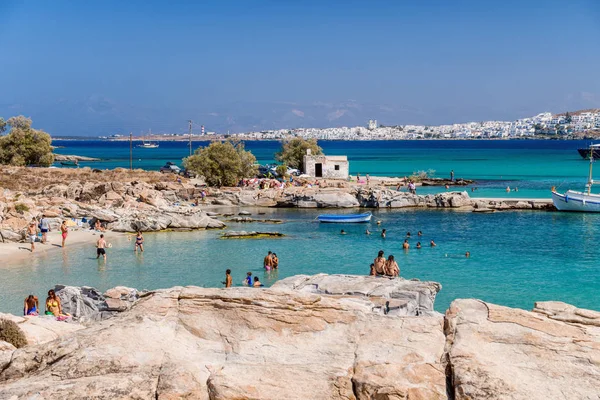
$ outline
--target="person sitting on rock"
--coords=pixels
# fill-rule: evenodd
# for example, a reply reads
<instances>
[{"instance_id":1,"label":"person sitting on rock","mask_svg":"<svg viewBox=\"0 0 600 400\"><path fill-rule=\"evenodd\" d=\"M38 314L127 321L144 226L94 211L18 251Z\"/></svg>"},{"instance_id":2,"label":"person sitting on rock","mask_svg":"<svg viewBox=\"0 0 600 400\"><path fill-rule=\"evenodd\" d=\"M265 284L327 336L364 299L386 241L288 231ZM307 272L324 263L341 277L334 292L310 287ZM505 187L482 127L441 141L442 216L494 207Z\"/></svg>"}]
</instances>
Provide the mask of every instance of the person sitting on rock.
<instances>
[{"instance_id":1,"label":"person sitting on rock","mask_svg":"<svg viewBox=\"0 0 600 400\"><path fill-rule=\"evenodd\" d=\"M370 266L370 271L369 276L375 276L377 275L375 270L374 263L371 263Z\"/></svg>"},{"instance_id":2,"label":"person sitting on rock","mask_svg":"<svg viewBox=\"0 0 600 400\"><path fill-rule=\"evenodd\" d=\"M38 309L39 307L39 302L37 297L33 295L30 295L25 299L24 304L24 315L28 315L35 316L39 315Z\"/></svg>"},{"instance_id":3,"label":"person sitting on rock","mask_svg":"<svg viewBox=\"0 0 600 400\"><path fill-rule=\"evenodd\" d=\"M253 287L260 287L265 286L258 280L260 279L256 276L255 275L254 280Z\"/></svg>"},{"instance_id":4,"label":"person sitting on rock","mask_svg":"<svg viewBox=\"0 0 600 400\"><path fill-rule=\"evenodd\" d=\"M390 255L387 260L385 264L385 274L386 276L395 277L399 276L400 271L397 263L395 260L393 255Z\"/></svg>"},{"instance_id":5,"label":"person sitting on rock","mask_svg":"<svg viewBox=\"0 0 600 400\"><path fill-rule=\"evenodd\" d=\"M48 297L46 300L46 308L45 315L53 315L57 317L63 315L62 311L60 298L56 295L54 290L48 290Z\"/></svg>"},{"instance_id":6,"label":"person sitting on rock","mask_svg":"<svg viewBox=\"0 0 600 400\"><path fill-rule=\"evenodd\" d=\"M374 267L375 273L380 276L385 275L385 265L386 261L384 255L384 251L380 250L377 257L375 258L373 263Z\"/></svg>"}]
</instances>

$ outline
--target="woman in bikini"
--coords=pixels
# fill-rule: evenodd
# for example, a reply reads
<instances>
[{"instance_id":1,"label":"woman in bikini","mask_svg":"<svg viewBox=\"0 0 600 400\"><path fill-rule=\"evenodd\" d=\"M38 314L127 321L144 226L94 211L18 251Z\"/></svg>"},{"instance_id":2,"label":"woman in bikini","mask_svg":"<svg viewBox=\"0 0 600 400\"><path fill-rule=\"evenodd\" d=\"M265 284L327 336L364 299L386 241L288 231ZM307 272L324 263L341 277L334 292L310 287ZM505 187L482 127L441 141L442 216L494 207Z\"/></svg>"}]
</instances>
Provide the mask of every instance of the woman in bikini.
<instances>
[{"instance_id":1,"label":"woman in bikini","mask_svg":"<svg viewBox=\"0 0 600 400\"><path fill-rule=\"evenodd\" d=\"M385 264L385 274L386 276L395 277L399 276L399 267L396 261L395 260L393 255L390 255L387 260Z\"/></svg>"},{"instance_id":2,"label":"woman in bikini","mask_svg":"<svg viewBox=\"0 0 600 400\"><path fill-rule=\"evenodd\" d=\"M58 317L58 316L62 315L62 309L61 305L60 298L56 295L54 290L49 290L48 293L48 297L46 300L46 315L53 315Z\"/></svg>"},{"instance_id":3,"label":"woman in bikini","mask_svg":"<svg viewBox=\"0 0 600 400\"><path fill-rule=\"evenodd\" d=\"M385 274L385 265L386 261L385 259L383 250L380 250L377 257L375 258L373 263L374 269L376 275L380 276Z\"/></svg>"},{"instance_id":4,"label":"woman in bikini","mask_svg":"<svg viewBox=\"0 0 600 400\"><path fill-rule=\"evenodd\" d=\"M61 232L62 236L62 245L63 249L65 247L65 243L68 233L68 228L66 224L66 221L63 221L60 227Z\"/></svg>"},{"instance_id":5,"label":"woman in bikini","mask_svg":"<svg viewBox=\"0 0 600 400\"><path fill-rule=\"evenodd\" d=\"M138 230L135 242L134 252L137 252L138 247L139 247L141 252L145 251L144 250L143 247L144 239L141 232L139 231Z\"/></svg>"}]
</instances>

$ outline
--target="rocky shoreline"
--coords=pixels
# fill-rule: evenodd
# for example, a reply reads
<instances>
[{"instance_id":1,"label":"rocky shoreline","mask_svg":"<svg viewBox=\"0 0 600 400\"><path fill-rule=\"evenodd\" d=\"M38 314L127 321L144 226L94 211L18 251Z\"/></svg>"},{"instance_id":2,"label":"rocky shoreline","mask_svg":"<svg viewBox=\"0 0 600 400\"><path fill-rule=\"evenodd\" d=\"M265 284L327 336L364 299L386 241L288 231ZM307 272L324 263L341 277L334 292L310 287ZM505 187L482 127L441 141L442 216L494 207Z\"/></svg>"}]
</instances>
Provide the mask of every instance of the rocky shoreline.
<instances>
[{"instance_id":1,"label":"rocky shoreline","mask_svg":"<svg viewBox=\"0 0 600 400\"><path fill-rule=\"evenodd\" d=\"M16 320L30 344L18 349L0 340L0 398L15 399L35 398L158 399L419 399L589 399L598 398L600 383L600 313L557 302L539 302L532 311L509 308L471 299L456 299L444 315L432 310L434 299L441 286L437 283L359 276L321 274L312 276L295 276L279 281L270 289L239 288L219 289L180 287L141 293L128 288L115 288L102 295L88 288L59 288L58 294L70 310L93 310L82 323L57 322L48 317L15 317L0 313L0 318ZM93 318L108 307L115 311L103 318Z\"/></svg>"},{"instance_id":2,"label":"rocky shoreline","mask_svg":"<svg viewBox=\"0 0 600 400\"><path fill-rule=\"evenodd\" d=\"M236 187L215 189L203 187L202 182L153 172L118 170L94 173L88 168L65 170L35 170L4 167L0 171L0 185L5 188L0 194L0 241L25 241L25 231L30 221L45 215L51 220L51 229L57 229L62 219L72 219L84 230L99 219L106 229L119 232L152 231L179 229L204 229L223 228L225 223L214 218L214 211L220 207L339 208L407 208L452 209L463 211L490 212L505 210L555 210L550 201L530 200L473 199L467 192L448 192L432 195L419 195L393 190L381 185L371 186L353 185L345 181L330 181L320 187L312 185L265 189Z\"/></svg>"}]
</instances>

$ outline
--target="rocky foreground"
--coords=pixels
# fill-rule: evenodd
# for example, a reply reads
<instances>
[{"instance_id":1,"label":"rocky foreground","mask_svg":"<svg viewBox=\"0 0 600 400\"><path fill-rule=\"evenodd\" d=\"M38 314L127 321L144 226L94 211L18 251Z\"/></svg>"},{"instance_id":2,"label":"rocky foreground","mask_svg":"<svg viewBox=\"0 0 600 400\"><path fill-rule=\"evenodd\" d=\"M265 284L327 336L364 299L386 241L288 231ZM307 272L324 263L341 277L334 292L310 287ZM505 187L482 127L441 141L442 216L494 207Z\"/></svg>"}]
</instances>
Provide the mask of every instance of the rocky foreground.
<instances>
[{"instance_id":1,"label":"rocky foreground","mask_svg":"<svg viewBox=\"0 0 600 400\"><path fill-rule=\"evenodd\" d=\"M274 188L261 190L255 187L214 189L203 186L201 182L156 172L117 170L92 172L89 168L73 169L41 169L2 167L0 171L0 213L0 241L24 241L27 225L33 218L39 219L44 214L51 219L51 229L56 230L63 219L86 220L85 228L99 219L107 229L120 232L153 231L172 229L200 229L221 228L225 226L224 222L211 218L206 211L221 206L252 207L343 208L411 208L456 209L479 212L493 212L497 210L552 210L551 202L512 200L486 200L470 198L467 192L450 192L424 196L393 190L381 185L368 187L343 181L330 181L317 186L310 185L289 187L284 189Z\"/></svg>"},{"instance_id":2,"label":"rocky foreground","mask_svg":"<svg viewBox=\"0 0 600 400\"><path fill-rule=\"evenodd\" d=\"M207 289L195 287L179 287L143 294L129 310L88 326L54 322L65 326L78 325L51 342L15 349L0 342L0 398L7 399L181 399L597 399L600 394L600 313L576 308L563 303L553 302L538 303L532 312L498 306L477 300L455 300L445 316L430 310L440 284L384 278L317 275L292 277L279 282L270 289L239 288L227 289ZM390 305L399 307L404 312L387 312ZM118 293L130 300L131 292L121 289Z\"/></svg>"}]
</instances>

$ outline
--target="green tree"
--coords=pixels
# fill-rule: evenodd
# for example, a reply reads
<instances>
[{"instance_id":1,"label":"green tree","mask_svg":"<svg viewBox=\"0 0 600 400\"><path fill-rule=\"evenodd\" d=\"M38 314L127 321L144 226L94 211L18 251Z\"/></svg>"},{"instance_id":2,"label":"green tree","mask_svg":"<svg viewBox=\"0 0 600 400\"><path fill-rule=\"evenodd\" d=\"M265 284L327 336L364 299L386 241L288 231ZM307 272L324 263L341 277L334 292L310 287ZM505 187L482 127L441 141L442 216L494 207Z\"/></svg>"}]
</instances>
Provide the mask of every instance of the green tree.
<instances>
[{"instance_id":1,"label":"green tree","mask_svg":"<svg viewBox=\"0 0 600 400\"><path fill-rule=\"evenodd\" d=\"M8 118L8 121L0 120L0 132L5 131L7 126L10 127L9 133L0 138L0 164L19 166L35 165L45 167L50 166L54 161L53 150L51 144L52 140L49 134L41 130L36 130L31 127L31 119L21 116Z\"/></svg>"},{"instance_id":2,"label":"green tree","mask_svg":"<svg viewBox=\"0 0 600 400\"><path fill-rule=\"evenodd\" d=\"M276 166L276 172L280 177L285 179L288 175L287 170L287 165L283 164Z\"/></svg>"},{"instance_id":3,"label":"green tree","mask_svg":"<svg viewBox=\"0 0 600 400\"><path fill-rule=\"evenodd\" d=\"M4 133L6 129L6 121L2 118L0 118L0 134Z\"/></svg>"},{"instance_id":4,"label":"green tree","mask_svg":"<svg viewBox=\"0 0 600 400\"><path fill-rule=\"evenodd\" d=\"M277 153L275 155L276 160L281 162L292 168L303 170L303 158L309 148L311 150L311 154L316 155L323 154L322 149L317 143L316 139L305 139L297 137L283 142L281 150Z\"/></svg>"},{"instance_id":5,"label":"green tree","mask_svg":"<svg viewBox=\"0 0 600 400\"><path fill-rule=\"evenodd\" d=\"M256 160L255 156L249 151L245 150L243 143L229 140L224 142L212 142L209 146L198 148L192 156L183 159L183 164L185 168L198 174L204 177L206 183L212 186L234 186L238 183L240 179L254 176L257 173Z\"/></svg>"}]
</instances>

